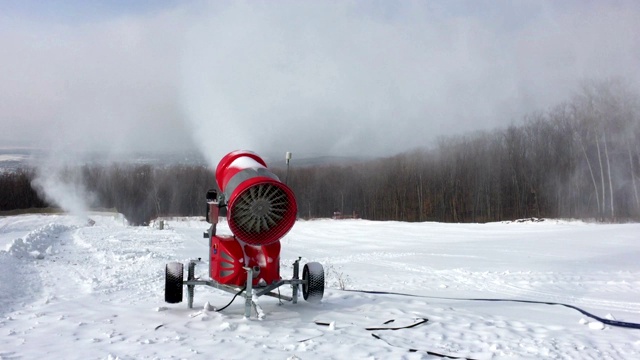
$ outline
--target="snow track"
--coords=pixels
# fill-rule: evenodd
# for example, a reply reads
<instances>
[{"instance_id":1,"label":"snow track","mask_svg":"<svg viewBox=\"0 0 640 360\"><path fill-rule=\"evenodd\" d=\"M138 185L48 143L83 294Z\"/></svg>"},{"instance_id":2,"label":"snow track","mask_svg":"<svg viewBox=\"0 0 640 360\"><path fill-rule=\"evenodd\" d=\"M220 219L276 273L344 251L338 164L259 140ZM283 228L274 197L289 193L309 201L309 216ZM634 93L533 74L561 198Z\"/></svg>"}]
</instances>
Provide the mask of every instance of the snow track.
<instances>
[{"instance_id":1,"label":"snow track","mask_svg":"<svg viewBox=\"0 0 640 360\"><path fill-rule=\"evenodd\" d=\"M243 319L243 302L237 301L222 313L210 311L204 305L222 306L230 300L230 294L204 287L196 287L195 309L188 309L185 302L171 305L163 303L164 265L171 261L185 262L192 257L206 257L208 246L202 234L208 225L193 219L170 219L165 230L124 226L120 217L97 215L93 227L67 216L28 216L0 219L0 242L6 246L0 253L0 359L64 358L69 359L236 359L260 357L266 359L430 359L426 351L478 359L640 359L640 331L600 326L572 309L535 304L474 302L345 292L336 288L342 285L350 289L385 290L437 297L480 298L507 298L570 303L602 316L640 323L640 265L633 255L640 252L639 225L588 225L581 223L550 222L531 224L452 225L428 223L412 224L343 220L299 221L283 240L282 276L291 277L291 263L301 255L304 262L317 261L324 265L328 287L322 303L279 304L278 300L261 296L260 305L266 315L265 320ZM394 331L366 331L366 327L383 327L391 319L394 327L413 323L421 317L430 321L414 328ZM197 268L198 274L207 275L207 262ZM219 233L229 233L224 222L218 225ZM317 326L314 321L332 323L330 327Z\"/></svg>"}]
</instances>

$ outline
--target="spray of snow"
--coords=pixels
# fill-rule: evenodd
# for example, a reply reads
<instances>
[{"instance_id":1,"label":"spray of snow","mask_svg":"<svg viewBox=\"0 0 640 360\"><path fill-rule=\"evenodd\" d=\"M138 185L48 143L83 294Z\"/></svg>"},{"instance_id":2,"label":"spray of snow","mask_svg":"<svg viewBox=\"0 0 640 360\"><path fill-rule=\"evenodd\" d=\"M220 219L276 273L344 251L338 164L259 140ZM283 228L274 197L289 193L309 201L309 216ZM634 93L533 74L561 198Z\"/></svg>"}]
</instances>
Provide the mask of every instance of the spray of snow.
<instances>
[{"instance_id":1,"label":"spray of snow","mask_svg":"<svg viewBox=\"0 0 640 360\"><path fill-rule=\"evenodd\" d=\"M45 200L58 206L83 220L88 220L87 214L90 205L96 197L87 190L84 184L77 164L79 159L73 159L70 155L60 156L60 152L52 152L51 155L36 165L36 173L32 185Z\"/></svg>"}]
</instances>

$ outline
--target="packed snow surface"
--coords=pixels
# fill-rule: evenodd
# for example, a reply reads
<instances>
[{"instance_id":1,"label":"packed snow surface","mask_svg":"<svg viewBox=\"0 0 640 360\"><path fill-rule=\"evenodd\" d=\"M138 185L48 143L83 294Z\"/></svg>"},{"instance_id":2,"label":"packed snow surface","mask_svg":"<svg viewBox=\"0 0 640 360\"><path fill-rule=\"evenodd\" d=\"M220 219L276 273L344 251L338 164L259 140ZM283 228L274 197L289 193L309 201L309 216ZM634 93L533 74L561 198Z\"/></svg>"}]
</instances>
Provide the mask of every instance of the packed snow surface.
<instances>
[{"instance_id":1,"label":"packed snow surface","mask_svg":"<svg viewBox=\"0 0 640 360\"><path fill-rule=\"evenodd\" d=\"M612 327L567 307L525 303L453 300L457 298L519 299L572 304L605 319L640 323L640 224L591 224L582 222L558 221L464 224L382 222L359 220L329 220L299 221L282 241L281 276L291 278L293 261L302 256L302 263L317 261L324 265L327 286L322 303L291 303L264 296L257 299L261 316L244 317L244 301L240 298L222 312L214 311L231 301L232 294L204 286L196 287L194 308L189 310L185 301L179 304L164 304L164 275L166 263L207 257L208 245L202 234L209 226L196 218L167 220L165 228L127 226L120 215L94 214L89 222L66 215L32 215L0 217L0 359L431 359L429 352L476 359L640 359L640 330ZM385 291L412 294L420 297L352 292L343 290ZM404 327L424 320L429 320L411 328L396 330L370 330L366 328ZM207 262L195 269L199 276L207 277ZM230 234L225 222L218 225L219 234ZM291 295L291 287L283 286L279 291Z\"/></svg>"}]
</instances>

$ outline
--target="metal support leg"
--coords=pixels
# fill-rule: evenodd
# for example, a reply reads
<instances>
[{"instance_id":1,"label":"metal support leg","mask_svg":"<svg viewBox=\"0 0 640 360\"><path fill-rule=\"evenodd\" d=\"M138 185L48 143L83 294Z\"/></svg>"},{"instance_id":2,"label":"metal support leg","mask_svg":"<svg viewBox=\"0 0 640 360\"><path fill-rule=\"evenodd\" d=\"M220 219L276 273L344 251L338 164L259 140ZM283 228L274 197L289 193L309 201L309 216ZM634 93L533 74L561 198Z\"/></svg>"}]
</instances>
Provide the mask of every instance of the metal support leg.
<instances>
[{"instance_id":1,"label":"metal support leg","mask_svg":"<svg viewBox=\"0 0 640 360\"><path fill-rule=\"evenodd\" d=\"M253 290L252 286L253 278L253 269L249 267L244 267L244 268L247 272L247 280L245 292L245 318L251 318L252 302Z\"/></svg>"},{"instance_id":2,"label":"metal support leg","mask_svg":"<svg viewBox=\"0 0 640 360\"><path fill-rule=\"evenodd\" d=\"M194 292L195 285L187 285L188 307L189 309L193 308ZM191 281L195 279L195 274L194 276L195 271L196 261L192 259L189 263L188 268L188 276L186 280Z\"/></svg>"},{"instance_id":3,"label":"metal support leg","mask_svg":"<svg viewBox=\"0 0 640 360\"><path fill-rule=\"evenodd\" d=\"M299 278L299 263L301 259L300 257L294 262L293 267L293 275L292 279L294 280L298 280ZM295 284L292 284L292 303L295 304L297 303L298 292L299 290L299 286L297 283L293 283Z\"/></svg>"}]
</instances>

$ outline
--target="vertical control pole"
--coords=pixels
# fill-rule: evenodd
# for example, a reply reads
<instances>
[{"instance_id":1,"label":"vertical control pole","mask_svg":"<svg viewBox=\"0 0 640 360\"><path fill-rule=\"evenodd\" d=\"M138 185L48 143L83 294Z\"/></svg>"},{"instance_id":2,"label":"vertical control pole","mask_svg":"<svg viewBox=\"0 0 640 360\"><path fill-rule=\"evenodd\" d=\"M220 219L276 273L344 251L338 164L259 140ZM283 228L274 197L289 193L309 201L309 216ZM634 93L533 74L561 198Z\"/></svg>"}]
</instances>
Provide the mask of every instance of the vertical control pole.
<instances>
[{"instance_id":1,"label":"vertical control pole","mask_svg":"<svg viewBox=\"0 0 640 360\"><path fill-rule=\"evenodd\" d=\"M288 184L289 166L290 161L292 157L292 156L291 152L286 152L285 157L286 167L285 184Z\"/></svg>"}]
</instances>

